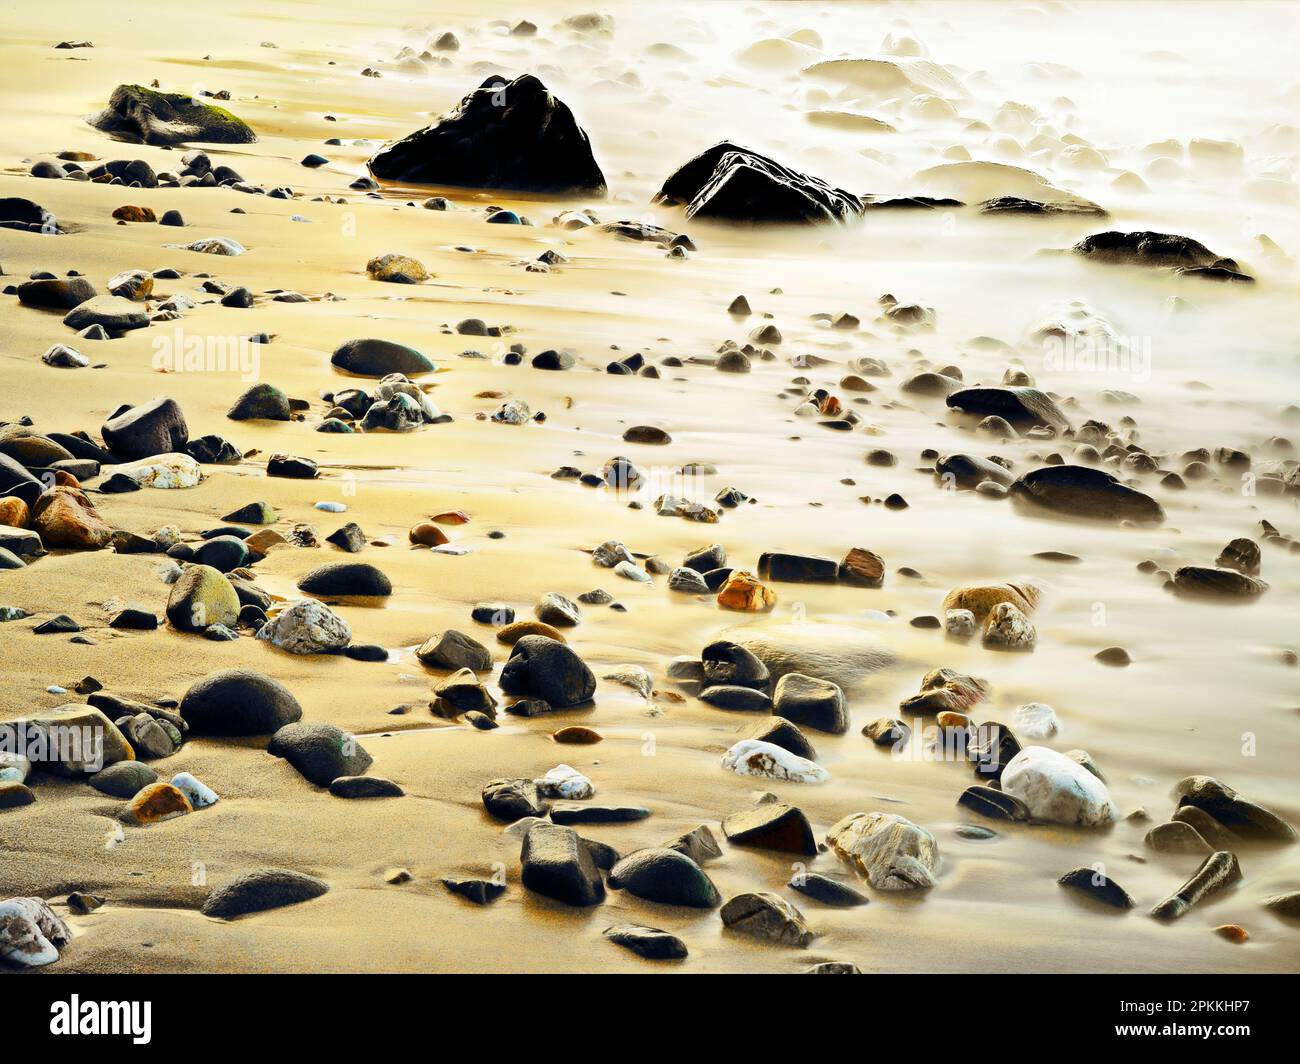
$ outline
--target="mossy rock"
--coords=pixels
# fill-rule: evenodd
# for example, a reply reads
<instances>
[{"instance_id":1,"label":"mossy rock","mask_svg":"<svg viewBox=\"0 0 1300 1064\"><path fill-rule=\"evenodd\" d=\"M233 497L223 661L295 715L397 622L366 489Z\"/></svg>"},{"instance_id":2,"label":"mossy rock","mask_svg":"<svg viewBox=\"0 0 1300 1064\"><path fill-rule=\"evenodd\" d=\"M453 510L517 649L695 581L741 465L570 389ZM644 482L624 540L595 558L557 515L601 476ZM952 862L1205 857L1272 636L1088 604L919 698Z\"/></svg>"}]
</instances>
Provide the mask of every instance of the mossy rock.
<instances>
[{"instance_id":1,"label":"mossy rock","mask_svg":"<svg viewBox=\"0 0 1300 1064\"><path fill-rule=\"evenodd\" d=\"M137 85L120 85L115 89L105 110L87 119L90 125L119 139L148 144L172 145L193 142L224 143L250 143L256 141L256 135L244 121L222 107L201 102L186 94L162 92Z\"/></svg>"}]
</instances>

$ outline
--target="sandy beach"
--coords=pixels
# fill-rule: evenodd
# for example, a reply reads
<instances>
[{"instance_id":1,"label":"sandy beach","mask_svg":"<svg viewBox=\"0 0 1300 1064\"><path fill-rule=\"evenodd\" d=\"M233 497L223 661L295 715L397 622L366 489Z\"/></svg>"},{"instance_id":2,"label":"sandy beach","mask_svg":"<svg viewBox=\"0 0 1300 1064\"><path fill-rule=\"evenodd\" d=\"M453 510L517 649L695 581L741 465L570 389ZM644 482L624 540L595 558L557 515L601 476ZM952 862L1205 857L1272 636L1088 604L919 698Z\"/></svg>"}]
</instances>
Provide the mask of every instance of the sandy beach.
<instances>
[{"instance_id":1,"label":"sandy beach","mask_svg":"<svg viewBox=\"0 0 1300 1064\"><path fill-rule=\"evenodd\" d=\"M581 972L796 973L831 962L866 972L1300 972L1300 669L1300 391L1295 8L1285 4L604 4L595 20L578 4L266 3L153 16L126 6L16 2L0 29L0 200L32 200L59 232L0 227L0 450L41 484L0 466L35 531L45 495L120 534L85 550L0 531L20 565L0 570L0 726L106 693L136 704L114 730L183 739L161 757L130 743L166 803L185 772L220 800L150 822L78 773L36 763L0 784L0 898L43 898L68 934L43 972ZM546 193L371 176L377 152L448 114L487 79L534 75L584 132L608 190ZM332 775L390 781L397 796L347 798L312 780L263 733L228 734L186 712L195 683L227 669L250 669L288 688L306 725L328 725L368 753ZM738 221L655 197L680 166L725 140L846 193L852 217L806 225ZM139 460L103 431L121 410L167 396L182 410L189 444L215 433L234 446L232 461L171 461L201 478L194 487L104 486ZM119 86L147 86L225 108L256 134L252 142L133 143L92 124ZM391 407L420 423L393 430L342 409L345 390L382 386L336 365L339 346L361 338L408 346L432 363ZM528 717L508 710L521 697L544 697L543 642L505 645L487 603L532 622L546 595L559 594L564 669L593 677L595 697ZM140 324L95 340L20 293L28 279L77 271L106 299L120 277ZM245 610L220 633L179 628L170 607L224 526ZM568 845L573 807L638 810L619 823L578 815L570 874L604 897L579 905L528 884L520 846ZM822 782L739 773L723 764L739 742L790 718L816 755L772 754ZM318 896L222 918L210 902L223 887L270 868L327 884ZM416 655L450 629L492 656L466 684L484 719L430 704L453 669ZM1021 750L1001 785L932 743L994 721ZM267 636L304 599L347 627L328 652L294 653ZM854 813L905 817L903 835L854 857L827 839ZM812 853L739 838L733 814L786 808ZM765 674L712 701L700 653L721 640ZM1171 920L1150 913L1220 854L1233 856L1225 885ZM306 574L340 562L386 576L387 595L301 589ZM982 680L981 697L933 710L909 701L935 668ZM604 934L618 924L654 928L680 940L686 956L652 960ZM55 475L48 434L77 436L113 460ZM854 889L866 903L835 906L789 884L810 872ZM1146 232L1181 238L1166 258L1089 237ZM268 386L287 419L227 416L248 390ZM800 706L783 674L810 675L837 725ZM389 254L417 260L419 283L378 280L367 265ZM539 828L484 801L495 780L545 818ZM573 800L533 784L563 764L595 792ZM728 902L756 894L779 930L730 917ZM746 572L770 598L762 611L726 608ZM1008 799L1008 819L957 802L974 785ZM93 171L114 160L146 162L153 186ZM185 181L192 149L239 180ZM267 475L275 454L316 463L310 479ZM892 748L862 733L883 717L912 729ZM181 215L177 226L113 217L125 205ZM839 564L856 548L882 567L864 581ZM668 845L705 825L717 855ZM483 904L447 887L446 877L492 885ZM227 518L254 501L274 508L268 524ZM114 626L124 608L157 617L156 629ZM1075 491L1050 478L1081 466L1097 475ZM233 257L189 249L209 237L238 243ZM1094 876L1128 894L1131 909L1105 903ZM362 530L349 552L327 538L351 521ZM608 484L617 457L637 470L631 487ZM57 343L84 357L78 366L42 360ZM556 741L571 726L594 730L595 744ZM1091 890L1058 882L1077 868L1094 872ZM697 569L683 559L715 543L725 549Z\"/></svg>"}]
</instances>

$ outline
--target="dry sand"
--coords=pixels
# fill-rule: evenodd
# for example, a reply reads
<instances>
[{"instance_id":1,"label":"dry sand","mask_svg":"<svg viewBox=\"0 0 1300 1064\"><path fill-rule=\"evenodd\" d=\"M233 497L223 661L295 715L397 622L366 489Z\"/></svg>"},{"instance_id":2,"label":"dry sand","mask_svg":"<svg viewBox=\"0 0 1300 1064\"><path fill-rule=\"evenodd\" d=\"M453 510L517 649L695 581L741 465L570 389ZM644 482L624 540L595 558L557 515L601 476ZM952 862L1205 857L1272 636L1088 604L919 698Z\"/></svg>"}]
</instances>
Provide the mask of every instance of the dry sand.
<instances>
[{"instance_id":1,"label":"dry sand","mask_svg":"<svg viewBox=\"0 0 1300 1064\"><path fill-rule=\"evenodd\" d=\"M96 430L115 406L167 393L181 402L193 435L216 431L261 454L236 467L209 466L199 488L94 497L111 525L143 532L174 522L191 536L256 498L326 534L347 519L394 544L361 554L390 575L396 591L384 607L340 606L357 639L391 648L387 664L284 654L259 641L109 630L105 602L164 607L156 556L58 553L0 578L0 603L79 619L97 645L32 634L29 620L0 625L0 720L69 700L45 689L92 675L117 694L176 697L208 671L244 664L284 680L312 719L354 731L407 798L342 802L248 741L190 740L163 771L190 771L222 795L216 807L108 840L120 805L83 785L42 778L34 806L0 813L0 897L91 890L108 896L49 971L640 971L652 966L600 937L613 922L650 923L683 937L691 955L668 970L794 972L822 959L852 962L865 971L1300 971L1297 929L1262 909L1263 897L1300 886L1300 846L1242 848L1243 884L1168 927L1143 913L1187 878L1199 859L1145 850L1145 830L1171 813L1178 779L1208 773L1299 824L1300 675L1282 656L1295 648L1300 555L1264 545L1265 596L1241 608L1181 600L1136 565L1211 564L1229 538L1256 535L1260 518L1300 535L1295 497L1245 495L1231 472L1176 494L1142 478L1169 514L1163 527L1135 530L1031 519L1004 501L942 490L917 457L923 449L1003 454L1025 471L1054 444L985 442L939 402L899 394L898 383L916 369L958 364L967 381L997 382L1014 360L1069 403L1071 420L1135 418L1150 452L1236 446L1264 461L1269 437L1297 434L1280 409L1296 399L1296 100L1285 5L1030 5L611 5L615 36L584 39L553 27L574 5L266 3L239 10L145 10L21 1L6 11L0 65L0 195L33 197L78 231L58 238L0 231L0 262L8 279L77 268L99 285L124 268L184 270L155 290L196 294L198 270L253 290L297 289L313 301L234 310L203 302L179 323L187 332L226 337L269 331L259 377L314 405L303 423L233 423L223 415L246 384L230 373L155 373L152 342L167 324L81 347L105 368L63 371L41 364L41 351L72 336L56 316L6 302L0 324L0 421L30 416L40 430ZM808 787L733 776L718 761L753 718L601 683L594 707L481 731L434 718L425 707L436 678L411 653L430 633L458 626L505 653L467 614L475 601L503 600L527 617L537 596L601 586L628 609L590 607L569 641L600 676L623 662L645 666L665 691L664 666L734 625L847 624L896 652L898 663L851 688L848 734L812 736L832 782ZM601 801L647 804L654 815L640 823L581 829L625 853L718 820L768 789L803 808L820 835L850 811L895 810L935 833L944 859L938 887L922 896L877 893L863 909L833 910L787 890L787 857L730 846L706 869L725 898L752 889L786 894L819 934L806 951L773 947L724 931L717 913L654 905L618 892L590 911L549 902L518 884L518 844L484 813L478 792L494 776L537 776L563 761L591 776ZM1122 816L1144 806L1154 820L1095 831L999 824L991 841L960 838L966 767L884 754L858 734L942 664L988 679L994 719L1031 700L1055 706L1064 729L1048 746L1086 749L1104 772ZM547 201L469 191L386 187L380 200L347 190L376 145L425 124L493 71L539 73L587 129L612 189L609 201ZM1034 169L1056 187L1103 204L1113 218L988 218L969 211L875 213L845 231L749 231L696 223L647 202L664 177L696 151L726 136L862 194L1022 194L990 167L923 189L916 172L953 160L947 149ZM154 80L168 90L225 89L259 142L209 153L262 187L292 186L292 202L220 189L129 189L26 177L32 161L71 148L173 168L178 153L115 143L83 123L119 83ZM676 565L685 551L716 540L743 566L772 548L838 557L855 545L881 553L888 571L882 590L780 584L774 613L756 619L597 569L584 551L609 538ZM456 421L407 434L318 435L319 391L341 386L329 352L357 335L409 342L438 362L432 397ZM1032 654L998 654L907 625L961 583L1018 578L1045 585ZM1250 266L1250 289L1039 255L1104 227L1182 232ZM707 527L548 475L562 464L595 471L617 453L662 476L693 460L716 464L699 497L733 484L758 499ZM1033 343L1008 353L970 344L979 335L1018 344L1054 303L1082 299L1151 352L1150 375L1052 369ZM782 61L876 54L888 33L917 38L960 82L947 118L909 87L860 98ZM612 350L689 358L749 332L724 311L739 292L785 334L776 358L739 377L692 365L653 379L605 375ZM208 887L260 866L292 867L329 880L324 898L225 924L197 912ZM856 356L883 358L894 370L856 409L865 427L845 434L793 416L792 377L832 388ZM569 205L688 231L700 251L680 261L655 248L546 224ZM1204 135L1243 145L1240 169L1149 168L1145 144ZM1100 863L1140 902L1125 916L1079 903L1055 884L1067 869ZM1055 138L1072 134L1107 153L1102 168L1074 167L997 111L1006 100L1035 106ZM295 579L338 551L276 549L255 569L260 586L291 598ZM454 508L472 519L450 532L463 557L407 549L411 523ZM369 281L364 263L389 250L418 256L436 276L413 289ZM442 889L443 874L490 875L499 861L511 886L494 905L478 908ZM534 351L569 346L580 364L568 374L499 365L497 355L516 340ZM883 293L936 308L935 329L898 333L876 318ZM452 29L462 48L423 75L400 72L392 57ZM109 214L125 202L183 211L186 229L114 224ZM320 461L316 482L266 479L263 460L277 450ZM865 134L808 121L808 111L873 113L899 130ZM547 421L517 428L477 419L507 397L524 398ZM213 234L236 238L249 252L226 260L162 246ZM471 316L514 330L501 340L449 335L442 327ZM599 746L558 747L548 735L566 722L599 728ZM623 443L622 430L649 421L672 432L667 448ZM825 45L767 46L741 62L742 48L806 29ZM485 225L487 203L519 209L536 227ZM859 332L827 331L809 315L847 311L863 319ZM518 267L550 247L570 260L550 275ZM494 16L539 24L533 39L504 37ZM1135 663L1107 669L1092 654L1115 644ZM1112 186L1122 169L1145 174L1146 193ZM1222 48L1220 19L1256 53ZM1212 933L1228 922L1250 931L1244 946ZM876 446L899 456L892 469L863 463ZM419 208L435 192L455 199L454 213ZM1047 549L1079 555L1069 567L1032 558ZM650 55L655 42L677 43L688 58ZM314 511L318 499L346 502L346 516ZM1107 388L1136 393L1136 406L1108 403ZM53 50L61 39L91 39L94 50ZM318 171L297 165L312 150L332 160ZM415 875L398 887L381 878L394 865ZM803 352L831 360L802 370L789 361ZM901 513L860 499L907 498ZM1270 258L1254 239L1263 232L1283 249Z\"/></svg>"}]
</instances>

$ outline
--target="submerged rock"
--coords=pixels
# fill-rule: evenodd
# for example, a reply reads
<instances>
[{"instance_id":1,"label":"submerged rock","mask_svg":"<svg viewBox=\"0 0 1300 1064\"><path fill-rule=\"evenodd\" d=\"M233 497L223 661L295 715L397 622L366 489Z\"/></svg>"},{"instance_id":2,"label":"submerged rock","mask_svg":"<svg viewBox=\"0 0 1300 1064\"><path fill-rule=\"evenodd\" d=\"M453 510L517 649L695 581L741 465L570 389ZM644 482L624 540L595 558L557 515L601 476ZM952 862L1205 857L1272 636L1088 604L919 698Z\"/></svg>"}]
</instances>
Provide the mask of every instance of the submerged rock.
<instances>
[{"instance_id":1,"label":"submerged rock","mask_svg":"<svg viewBox=\"0 0 1300 1064\"><path fill-rule=\"evenodd\" d=\"M1096 827L1112 822L1119 815L1105 784L1080 764L1064 754L1042 746L1029 746L1021 750L1004 768L1001 775L1002 790L1023 801L1035 819L1083 827Z\"/></svg>"},{"instance_id":2,"label":"submerged rock","mask_svg":"<svg viewBox=\"0 0 1300 1064\"><path fill-rule=\"evenodd\" d=\"M1151 915L1159 919L1171 920L1180 917L1201 900L1242 880L1242 874L1236 854L1226 851L1219 851L1209 855L1190 878L1173 894L1156 905L1151 911Z\"/></svg>"},{"instance_id":3,"label":"submerged rock","mask_svg":"<svg viewBox=\"0 0 1300 1064\"><path fill-rule=\"evenodd\" d=\"M1141 523L1158 523L1164 520L1164 510L1151 496L1125 485L1112 475L1101 470L1077 465L1043 466L1024 474L1011 485L1010 492L1014 496L1043 509L1070 517L1115 522L1125 520Z\"/></svg>"},{"instance_id":4,"label":"submerged rock","mask_svg":"<svg viewBox=\"0 0 1300 1064\"><path fill-rule=\"evenodd\" d=\"M926 889L934 886L939 864L938 843L929 831L896 814L874 812L849 814L834 825L828 834L827 841L836 854L867 879L871 886L880 890Z\"/></svg>"},{"instance_id":5,"label":"submerged rock","mask_svg":"<svg viewBox=\"0 0 1300 1064\"><path fill-rule=\"evenodd\" d=\"M817 178L793 170L764 155L726 140L710 147L680 167L665 182L653 202L685 205L687 216L753 223L798 223L845 222L862 215L862 200Z\"/></svg>"}]
</instances>

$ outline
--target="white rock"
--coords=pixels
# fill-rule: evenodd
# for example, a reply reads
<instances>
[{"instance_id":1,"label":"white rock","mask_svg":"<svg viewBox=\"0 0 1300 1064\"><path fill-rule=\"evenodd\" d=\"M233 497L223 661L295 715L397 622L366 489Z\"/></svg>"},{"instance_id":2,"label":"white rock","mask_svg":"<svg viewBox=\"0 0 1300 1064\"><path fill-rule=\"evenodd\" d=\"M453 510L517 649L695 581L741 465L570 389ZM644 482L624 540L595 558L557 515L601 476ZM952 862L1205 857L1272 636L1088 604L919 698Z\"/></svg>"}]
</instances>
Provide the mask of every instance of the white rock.
<instances>
[{"instance_id":1,"label":"white rock","mask_svg":"<svg viewBox=\"0 0 1300 1064\"><path fill-rule=\"evenodd\" d=\"M349 625L322 602L313 599L300 601L285 608L259 630L257 638L294 654L324 653L343 649L351 641L352 633Z\"/></svg>"},{"instance_id":2,"label":"white rock","mask_svg":"<svg viewBox=\"0 0 1300 1064\"><path fill-rule=\"evenodd\" d=\"M182 533L179 527L173 524L169 524L160 527L155 531L152 538L155 544L161 551L165 551L182 541Z\"/></svg>"},{"instance_id":3,"label":"white rock","mask_svg":"<svg viewBox=\"0 0 1300 1064\"><path fill-rule=\"evenodd\" d=\"M591 797L595 792L595 787L591 780L577 770L565 764L561 764L549 770L542 778L535 781L540 794L545 797L579 800Z\"/></svg>"},{"instance_id":4,"label":"white rock","mask_svg":"<svg viewBox=\"0 0 1300 1064\"><path fill-rule=\"evenodd\" d=\"M314 508L324 512L339 513L347 511L347 505L343 503L335 501L319 501L314 504Z\"/></svg>"},{"instance_id":5,"label":"white rock","mask_svg":"<svg viewBox=\"0 0 1300 1064\"><path fill-rule=\"evenodd\" d=\"M1001 777L1002 790L1024 801L1034 818L1043 821L1088 827L1109 823L1117 817L1117 810L1105 784L1101 780L1071 758L1057 751L1042 746L1029 746L1021 750L1005 767Z\"/></svg>"},{"instance_id":6,"label":"white rock","mask_svg":"<svg viewBox=\"0 0 1300 1064\"><path fill-rule=\"evenodd\" d=\"M59 368L84 368L90 364L89 358L73 348L63 344L54 344L42 355L42 360L45 364Z\"/></svg>"},{"instance_id":7,"label":"white rock","mask_svg":"<svg viewBox=\"0 0 1300 1064\"><path fill-rule=\"evenodd\" d=\"M1043 739L1053 737L1059 730L1059 720L1054 710L1047 704L1034 702L1019 706L1013 713L1012 722L1012 730L1017 736L1033 739Z\"/></svg>"},{"instance_id":8,"label":"white rock","mask_svg":"<svg viewBox=\"0 0 1300 1064\"><path fill-rule=\"evenodd\" d=\"M938 843L930 832L897 814L873 812L851 814L838 821L828 833L827 841L838 855L866 877L871 886L880 890L926 889L933 886L939 865Z\"/></svg>"},{"instance_id":9,"label":"white rock","mask_svg":"<svg viewBox=\"0 0 1300 1064\"><path fill-rule=\"evenodd\" d=\"M1030 650L1035 645L1037 636L1036 629L1023 612L1010 602L1002 602L994 606L987 618L984 635L984 645L1016 650Z\"/></svg>"},{"instance_id":10,"label":"white rock","mask_svg":"<svg viewBox=\"0 0 1300 1064\"><path fill-rule=\"evenodd\" d=\"M0 902L0 958L25 967L40 967L58 961L59 955L57 947L67 943L72 936L68 927L50 908L44 900L32 897L16 897Z\"/></svg>"},{"instance_id":11,"label":"white rock","mask_svg":"<svg viewBox=\"0 0 1300 1064\"><path fill-rule=\"evenodd\" d=\"M978 632L978 624L973 612L966 609L951 609L946 611L944 621L945 629L948 634L957 638L971 638Z\"/></svg>"},{"instance_id":12,"label":"white rock","mask_svg":"<svg viewBox=\"0 0 1300 1064\"><path fill-rule=\"evenodd\" d=\"M645 698L649 698L653 689L653 679L647 670L643 667L629 664L618 667L614 672L602 675L602 679L634 689Z\"/></svg>"},{"instance_id":13,"label":"white rock","mask_svg":"<svg viewBox=\"0 0 1300 1064\"><path fill-rule=\"evenodd\" d=\"M652 583L652 578L650 574L633 563L628 561L620 561L613 569L615 575L637 582L646 583Z\"/></svg>"},{"instance_id":14,"label":"white rock","mask_svg":"<svg viewBox=\"0 0 1300 1064\"><path fill-rule=\"evenodd\" d=\"M824 783L830 779L830 774L824 768L781 747L759 740L749 739L737 742L723 755L722 766L739 774L804 783Z\"/></svg>"},{"instance_id":15,"label":"white rock","mask_svg":"<svg viewBox=\"0 0 1300 1064\"><path fill-rule=\"evenodd\" d=\"M209 787L187 772L177 773L170 781L170 784L182 792L190 802L192 808L196 810L209 807L219 801L218 795Z\"/></svg>"},{"instance_id":16,"label":"white rock","mask_svg":"<svg viewBox=\"0 0 1300 1064\"><path fill-rule=\"evenodd\" d=\"M231 238L225 237L210 237L197 240L187 245L183 245L183 249L203 253L230 256L237 256L243 254L246 250L244 246Z\"/></svg>"},{"instance_id":17,"label":"white rock","mask_svg":"<svg viewBox=\"0 0 1300 1064\"><path fill-rule=\"evenodd\" d=\"M131 463L104 467L100 473L106 478L120 472L129 477L142 487L149 487L163 489L188 488L197 486L201 479L201 466L193 457L182 453L169 453L154 456Z\"/></svg>"}]
</instances>

